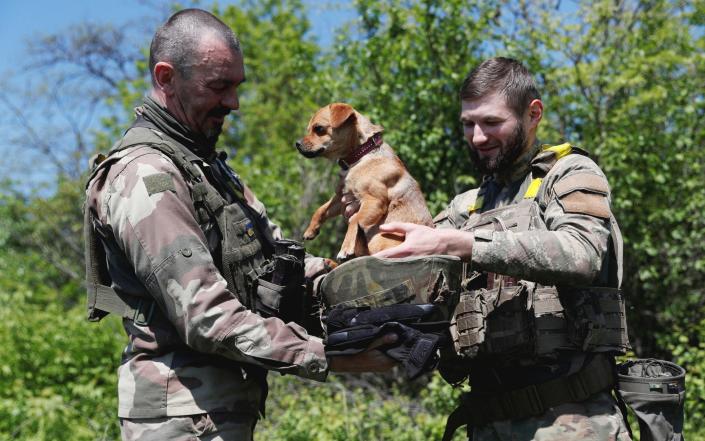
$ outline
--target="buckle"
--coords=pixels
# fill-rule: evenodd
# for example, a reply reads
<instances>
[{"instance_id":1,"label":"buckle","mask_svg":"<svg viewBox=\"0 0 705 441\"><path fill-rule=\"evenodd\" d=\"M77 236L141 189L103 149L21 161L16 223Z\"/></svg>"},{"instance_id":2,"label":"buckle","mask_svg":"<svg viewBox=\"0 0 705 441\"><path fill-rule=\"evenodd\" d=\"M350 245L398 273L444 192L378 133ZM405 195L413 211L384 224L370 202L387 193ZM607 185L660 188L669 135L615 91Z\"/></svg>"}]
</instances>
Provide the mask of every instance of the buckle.
<instances>
[{"instance_id":1,"label":"buckle","mask_svg":"<svg viewBox=\"0 0 705 441\"><path fill-rule=\"evenodd\" d=\"M138 326L147 326L150 322L153 316L156 301L150 300L150 305L148 311L146 315L142 313L142 308L145 303L144 298L140 298L136 309L132 318L134 324ZM141 314L144 319L139 318Z\"/></svg>"}]
</instances>

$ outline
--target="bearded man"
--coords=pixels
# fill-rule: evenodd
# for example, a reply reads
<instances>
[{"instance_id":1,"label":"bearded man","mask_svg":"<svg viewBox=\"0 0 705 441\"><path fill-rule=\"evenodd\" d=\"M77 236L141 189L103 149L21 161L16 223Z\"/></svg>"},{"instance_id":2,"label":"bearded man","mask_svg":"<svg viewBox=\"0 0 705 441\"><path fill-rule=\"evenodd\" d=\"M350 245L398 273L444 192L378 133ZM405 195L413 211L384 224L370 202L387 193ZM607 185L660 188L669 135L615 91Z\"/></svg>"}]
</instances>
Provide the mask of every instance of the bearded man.
<instances>
[{"instance_id":1,"label":"bearded man","mask_svg":"<svg viewBox=\"0 0 705 441\"><path fill-rule=\"evenodd\" d=\"M610 191L605 175L584 151L568 144L546 145L537 141L536 132L543 115L543 104L529 71L517 60L499 57L486 60L469 73L460 90L461 109L460 118L473 163L484 175L480 187L459 195L435 219L436 229L412 224L384 224L380 230L406 236L403 244L376 254L381 257L441 254L459 255L466 263L464 289L451 326L454 346L443 353L439 369L446 380L456 385L468 378L473 390L464 396L461 406L451 415L444 439L449 439L456 427L467 424L469 437L474 440L626 440L630 437L611 391L614 386L614 354L623 353L628 347L623 299L619 290L622 271L622 239L610 206Z\"/></svg>"}]
</instances>

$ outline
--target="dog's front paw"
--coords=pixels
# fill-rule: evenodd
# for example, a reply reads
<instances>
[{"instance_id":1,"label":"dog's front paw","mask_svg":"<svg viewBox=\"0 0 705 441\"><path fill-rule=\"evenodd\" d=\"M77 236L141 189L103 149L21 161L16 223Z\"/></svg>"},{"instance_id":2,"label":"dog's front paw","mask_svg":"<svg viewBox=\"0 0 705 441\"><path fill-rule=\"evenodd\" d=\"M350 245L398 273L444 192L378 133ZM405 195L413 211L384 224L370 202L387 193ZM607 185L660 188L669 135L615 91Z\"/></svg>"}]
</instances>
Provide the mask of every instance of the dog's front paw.
<instances>
[{"instance_id":1,"label":"dog's front paw","mask_svg":"<svg viewBox=\"0 0 705 441\"><path fill-rule=\"evenodd\" d=\"M346 251L342 250L336 255L336 260L341 263L352 259L356 257L355 253L351 251Z\"/></svg>"},{"instance_id":2,"label":"dog's front paw","mask_svg":"<svg viewBox=\"0 0 705 441\"><path fill-rule=\"evenodd\" d=\"M304 233L303 238L308 241L313 239L319 234L320 228L320 227L313 226L309 226Z\"/></svg>"}]
</instances>

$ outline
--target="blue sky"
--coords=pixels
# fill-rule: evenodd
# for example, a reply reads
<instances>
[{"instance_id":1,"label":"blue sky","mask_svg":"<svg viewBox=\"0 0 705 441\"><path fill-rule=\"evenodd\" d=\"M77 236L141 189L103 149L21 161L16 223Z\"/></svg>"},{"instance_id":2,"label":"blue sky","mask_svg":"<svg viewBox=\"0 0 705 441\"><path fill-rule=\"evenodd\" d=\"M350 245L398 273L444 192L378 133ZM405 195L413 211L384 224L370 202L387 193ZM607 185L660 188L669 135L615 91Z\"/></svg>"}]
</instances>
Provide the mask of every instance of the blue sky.
<instances>
[{"instance_id":1,"label":"blue sky","mask_svg":"<svg viewBox=\"0 0 705 441\"><path fill-rule=\"evenodd\" d=\"M29 39L56 32L74 23L88 20L100 22L121 22L147 14L152 9L135 0L114 1L82 0L63 1L39 0L1 0L0 6L0 72L22 65L25 43Z\"/></svg>"},{"instance_id":2,"label":"blue sky","mask_svg":"<svg viewBox=\"0 0 705 441\"><path fill-rule=\"evenodd\" d=\"M168 13L170 2L125 0L0 0L0 73L22 64L25 40L39 36L56 32L72 24L87 20L99 22L121 23L146 16L155 17L161 13ZM305 1L313 27L312 31L322 45L329 44L333 30L342 23L353 17L353 10L343 1ZM238 3L233 1L219 1L220 5ZM207 9L213 2L201 2L202 6Z\"/></svg>"},{"instance_id":3,"label":"blue sky","mask_svg":"<svg viewBox=\"0 0 705 441\"><path fill-rule=\"evenodd\" d=\"M26 50L27 41L62 31L74 24L89 22L100 24L127 25L134 28L134 44L145 47L148 43L154 30L171 12L172 1L155 0L0 0L0 87L4 84L13 88L34 88L41 80L42 72L36 70L29 72L22 68L27 63ZM331 44L335 29L356 17L350 2L338 0L304 0L311 25L311 33L323 47ZM26 170L31 169L34 175L24 180L51 180L52 172L47 160L16 153L16 146L6 137L0 137L0 180L7 176L15 177L28 175ZM12 133L13 118L0 107L0 129L5 133ZM35 116L31 113L30 121L42 135L47 115ZM199 7L210 10L213 0L197 2ZM222 0L217 3L222 6L239 2ZM98 124L97 118L92 118L91 127ZM180 4L193 4L186 0Z\"/></svg>"}]
</instances>

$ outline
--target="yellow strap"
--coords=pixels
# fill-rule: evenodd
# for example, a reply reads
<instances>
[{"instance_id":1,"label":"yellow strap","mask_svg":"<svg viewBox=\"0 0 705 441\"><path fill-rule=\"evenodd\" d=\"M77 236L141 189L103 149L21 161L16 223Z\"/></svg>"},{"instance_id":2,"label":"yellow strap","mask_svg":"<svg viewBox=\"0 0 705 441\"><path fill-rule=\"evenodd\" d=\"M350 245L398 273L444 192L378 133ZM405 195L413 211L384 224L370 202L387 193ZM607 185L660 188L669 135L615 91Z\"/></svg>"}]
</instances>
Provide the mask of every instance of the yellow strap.
<instances>
[{"instance_id":1,"label":"yellow strap","mask_svg":"<svg viewBox=\"0 0 705 441\"><path fill-rule=\"evenodd\" d=\"M468 212L471 213L483 207L484 197L482 196L477 196L474 203L468 207Z\"/></svg>"},{"instance_id":2,"label":"yellow strap","mask_svg":"<svg viewBox=\"0 0 705 441\"><path fill-rule=\"evenodd\" d=\"M552 146L546 144L542 146L542 151L550 151L554 152L557 160L571 153L572 147L570 143L565 143L560 145Z\"/></svg>"},{"instance_id":3,"label":"yellow strap","mask_svg":"<svg viewBox=\"0 0 705 441\"><path fill-rule=\"evenodd\" d=\"M553 146L546 144L542 146L542 151L547 151L554 152L557 161L558 160L571 153L572 147L570 143L566 143L562 144ZM540 188L542 182L542 178L534 178L530 184L527 190L524 195L524 199L531 199L536 197Z\"/></svg>"},{"instance_id":4,"label":"yellow strap","mask_svg":"<svg viewBox=\"0 0 705 441\"><path fill-rule=\"evenodd\" d=\"M542 178L534 178L531 182L524 195L524 199L530 199L535 198L538 192L542 182Z\"/></svg>"}]
</instances>

